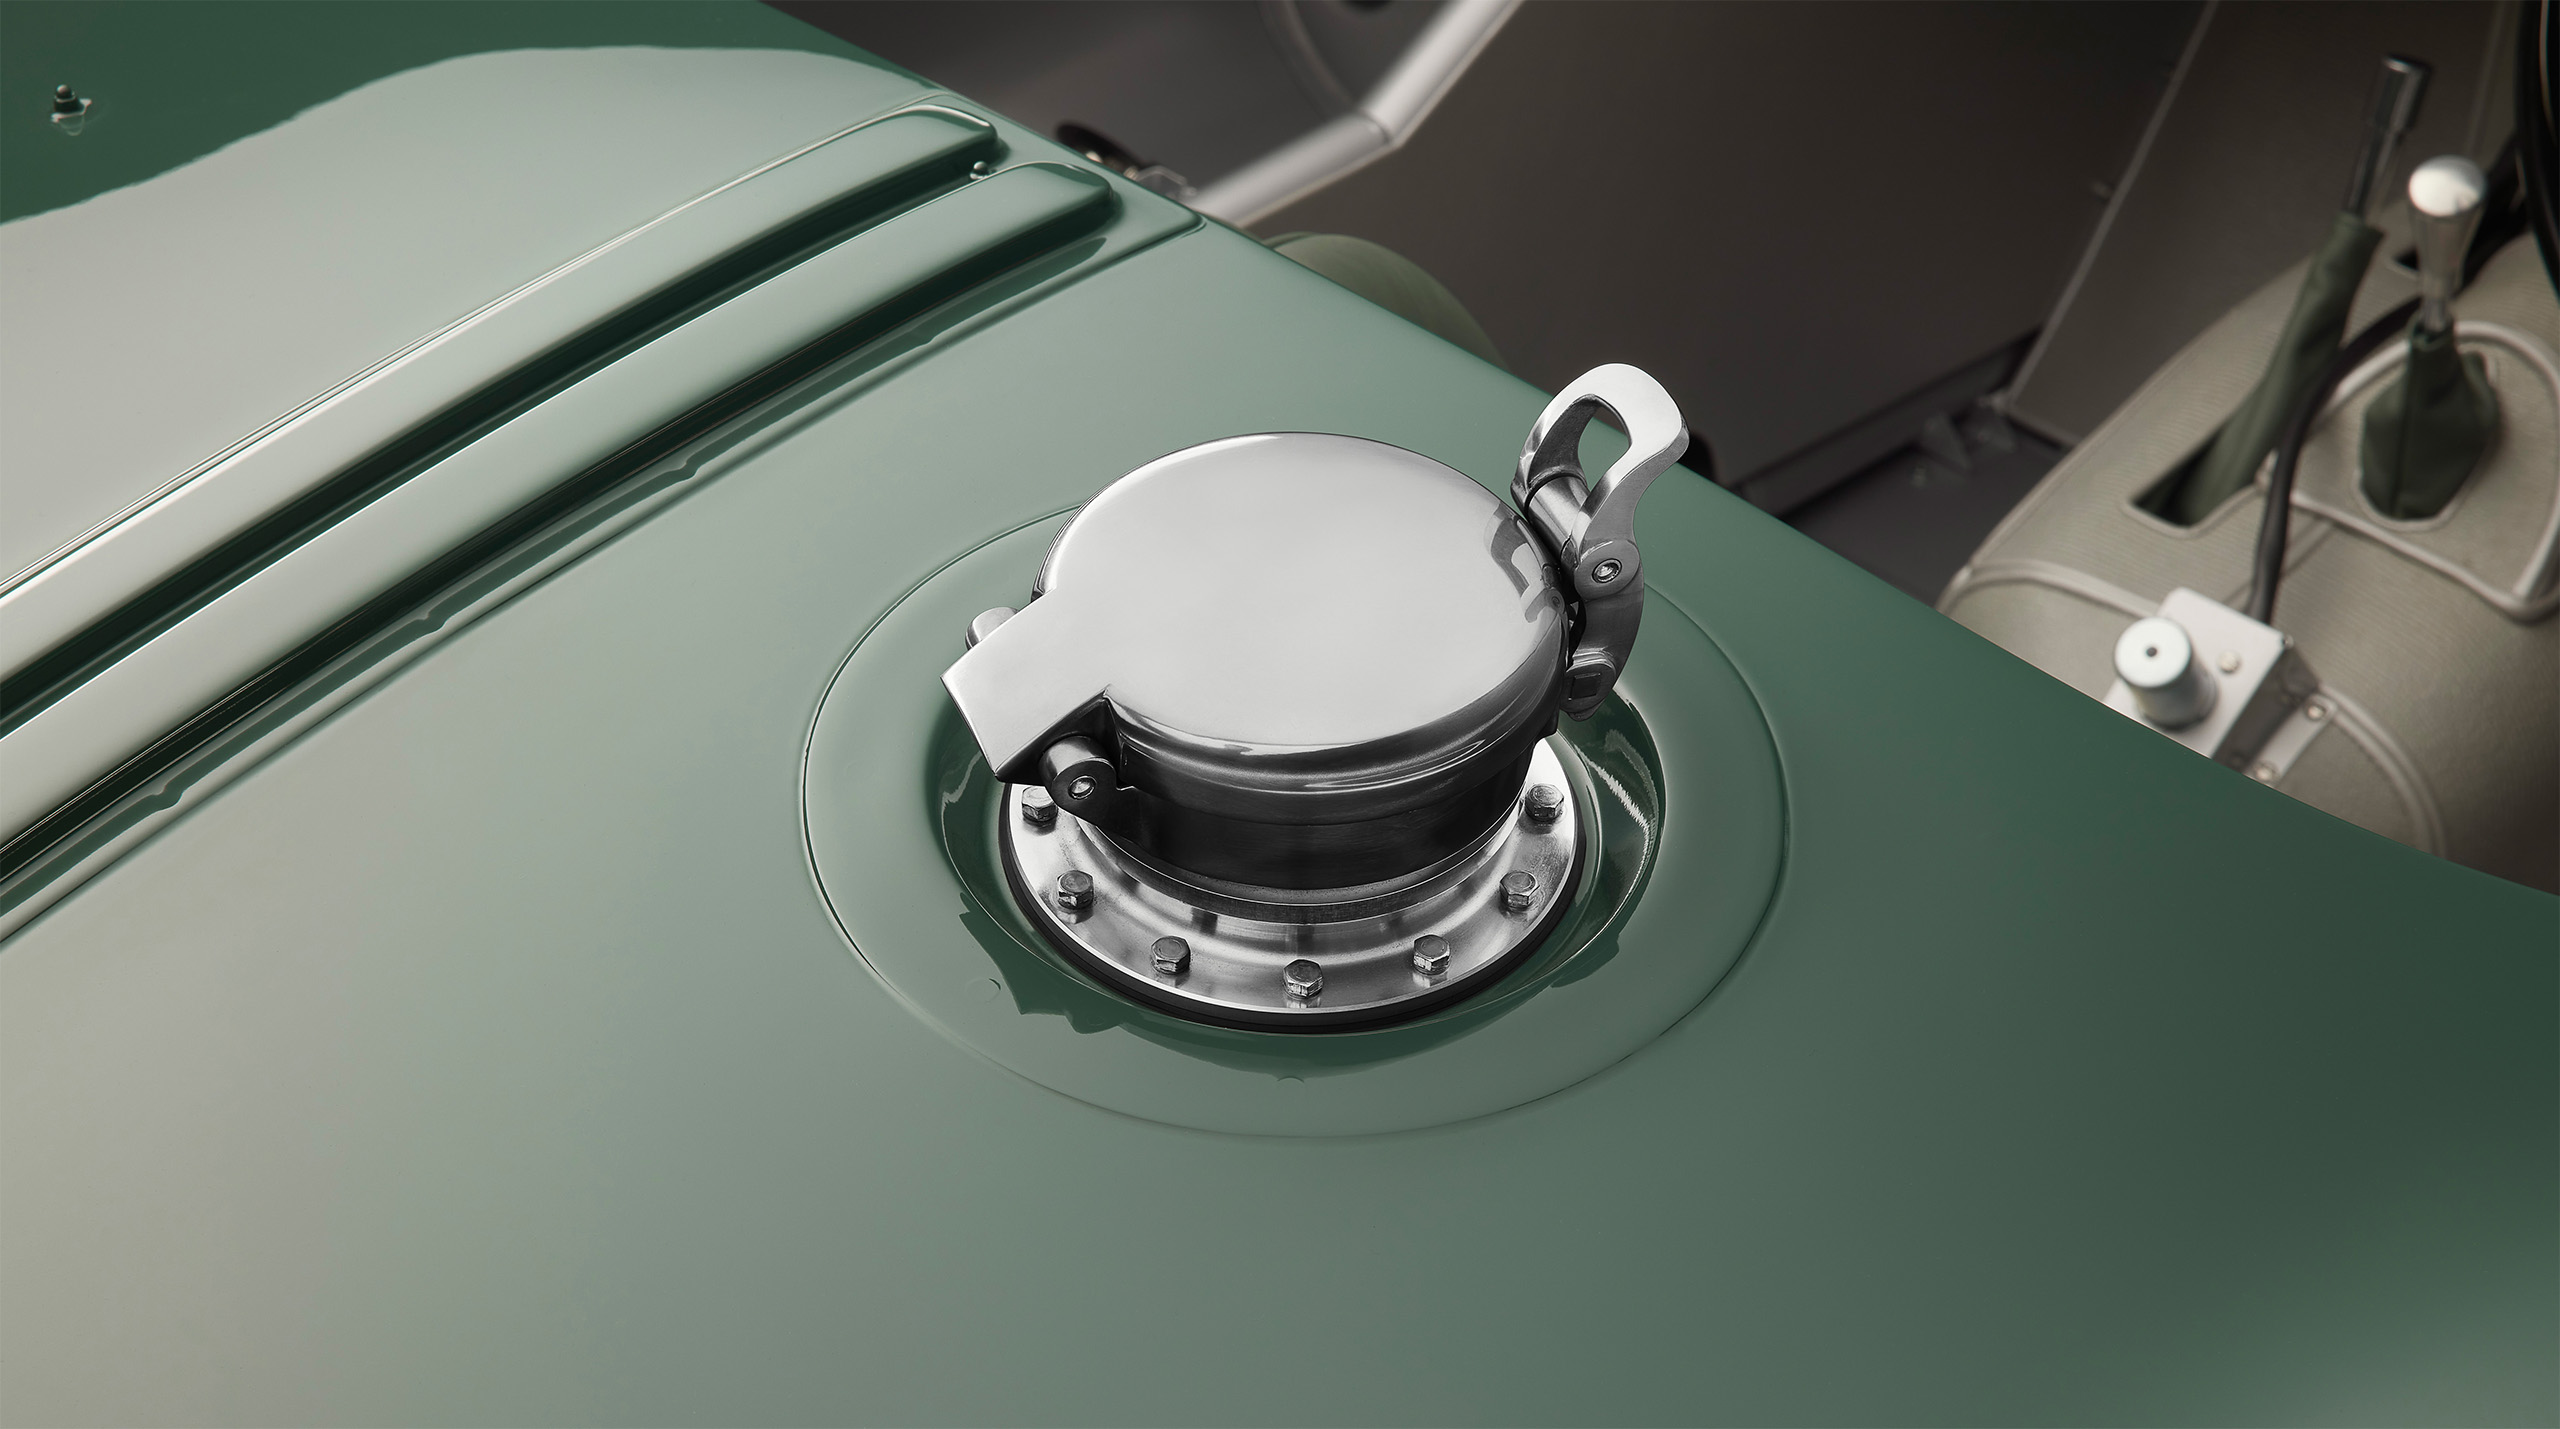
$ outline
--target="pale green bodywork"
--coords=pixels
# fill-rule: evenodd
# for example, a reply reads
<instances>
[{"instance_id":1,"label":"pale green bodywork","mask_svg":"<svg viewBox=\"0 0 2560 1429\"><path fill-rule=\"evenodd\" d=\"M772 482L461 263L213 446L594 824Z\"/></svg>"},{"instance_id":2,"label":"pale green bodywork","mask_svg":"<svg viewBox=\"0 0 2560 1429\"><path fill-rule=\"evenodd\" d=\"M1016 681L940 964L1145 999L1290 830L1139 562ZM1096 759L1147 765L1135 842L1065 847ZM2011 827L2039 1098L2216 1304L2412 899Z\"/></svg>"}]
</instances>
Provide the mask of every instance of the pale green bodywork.
<instances>
[{"instance_id":1,"label":"pale green bodywork","mask_svg":"<svg viewBox=\"0 0 2560 1429\"><path fill-rule=\"evenodd\" d=\"M209 792L0 945L0 1408L10 1423L2547 1422L2560 1413L2560 902L2372 836L2185 752L1917 605L1708 483L1675 470L1647 498L1639 525L1652 606L1626 681L1662 757L1662 846L1745 798L1669 752L1758 740L1776 759L1775 888L1728 975L1612 1065L1497 1113L1367 1137L1208 1132L1092 1105L983 1057L871 972L831 915L811 866L803 773L821 700L864 636L940 569L1182 445L1266 429L1345 432L1411 447L1501 490L1543 395L1236 234L1117 180L1111 225L919 316L591 496L174 766L163 787ZM1714 881L1653 878L1609 924L1613 963L1675 974L1703 951ZM881 810L882 856L914 860L942 774L918 761L908 807ZM1264 1037L1272 1097L1336 1069L1323 1038ZM27 875L77 881L77 848L146 817L138 795ZM1466 1038L1416 1045L1397 1076L1470 1075ZM879 692L883 741L908 739L920 707L906 689ZM1728 665L1756 709L1673 694ZM888 924L971 914L927 882ZM1066 159L1008 127L1011 161ZM1056 1010L984 1003L1059 1036Z\"/></svg>"}]
</instances>

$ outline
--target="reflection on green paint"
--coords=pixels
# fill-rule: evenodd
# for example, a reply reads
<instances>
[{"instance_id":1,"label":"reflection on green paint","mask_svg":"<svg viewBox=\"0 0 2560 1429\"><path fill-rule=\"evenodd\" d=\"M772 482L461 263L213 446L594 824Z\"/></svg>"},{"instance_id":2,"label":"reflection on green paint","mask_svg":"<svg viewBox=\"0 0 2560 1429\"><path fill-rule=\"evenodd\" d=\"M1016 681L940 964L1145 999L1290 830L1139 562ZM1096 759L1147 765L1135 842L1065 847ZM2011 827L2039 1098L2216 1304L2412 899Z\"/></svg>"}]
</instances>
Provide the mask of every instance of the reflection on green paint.
<instances>
[{"instance_id":1,"label":"reflection on green paint","mask_svg":"<svg viewBox=\"0 0 2560 1429\"><path fill-rule=\"evenodd\" d=\"M382 77L457 56L512 49L615 46L802 50L896 68L754 0L592 0L588 3L497 3L480 0L366 0L362 3L296 3L290 0L12 0L0 8L0 221L59 208L167 171ZM62 83L97 101L77 138L59 133L49 118L52 90Z\"/></svg>"}]
</instances>

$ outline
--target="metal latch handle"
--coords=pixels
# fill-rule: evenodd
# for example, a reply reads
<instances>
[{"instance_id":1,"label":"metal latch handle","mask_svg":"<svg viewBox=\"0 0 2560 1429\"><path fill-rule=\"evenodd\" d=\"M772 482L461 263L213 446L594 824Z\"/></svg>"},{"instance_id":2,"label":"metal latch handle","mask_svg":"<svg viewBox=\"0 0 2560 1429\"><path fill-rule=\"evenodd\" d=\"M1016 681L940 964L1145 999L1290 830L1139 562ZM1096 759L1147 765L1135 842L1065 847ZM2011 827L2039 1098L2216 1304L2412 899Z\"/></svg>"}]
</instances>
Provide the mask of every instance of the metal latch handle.
<instances>
[{"instance_id":1,"label":"metal latch handle","mask_svg":"<svg viewBox=\"0 0 2560 1429\"><path fill-rule=\"evenodd\" d=\"M1608 364L1593 369L1566 386L1542 412L1526 440L1512 486L1512 498L1560 567L1569 573L1578 618L1575 648L1568 660L1563 713L1587 719L1613 687L1632 649L1641 619L1643 591L1640 555L1633 537L1634 510L1653 481L1685 452L1689 436L1676 404L1656 380L1629 364ZM1628 451L1591 486L1583 475L1579 446L1590 418L1605 411L1631 439Z\"/></svg>"}]
</instances>

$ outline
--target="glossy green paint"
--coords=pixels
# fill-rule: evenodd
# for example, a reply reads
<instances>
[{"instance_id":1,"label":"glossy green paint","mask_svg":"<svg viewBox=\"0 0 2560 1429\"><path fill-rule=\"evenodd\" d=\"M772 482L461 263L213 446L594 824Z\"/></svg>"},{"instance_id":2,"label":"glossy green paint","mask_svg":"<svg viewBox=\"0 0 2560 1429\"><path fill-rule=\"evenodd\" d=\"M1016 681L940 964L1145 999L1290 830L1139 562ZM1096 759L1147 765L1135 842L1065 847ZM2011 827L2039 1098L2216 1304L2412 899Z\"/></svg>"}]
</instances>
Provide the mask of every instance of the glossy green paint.
<instances>
[{"instance_id":1,"label":"glossy green paint","mask_svg":"<svg viewBox=\"0 0 2560 1429\"><path fill-rule=\"evenodd\" d=\"M1118 1116L1038 1088L940 1037L849 957L811 878L800 834L800 760L820 696L859 634L934 568L1171 448L1233 432L1314 427L1395 441L1498 481L1541 397L1242 238L1211 228L1163 243L895 370L771 420L657 515L449 638L57 907L0 953L7 1413L19 1420L1013 1422L2542 1419L2554 1412L2554 900L2413 853L2261 789L2111 715L1696 479L1666 478L1641 518L1654 596L1713 636L1764 709L1787 773L1786 870L1752 950L1698 1010L1611 1071L1516 1111L1413 1134L1345 1139L1226 1137ZM1684 890L1656 881L1642 902L1676 943Z\"/></svg>"},{"instance_id":2,"label":"glossy green paint","mask_svg":"<svg viewBox=\"0 0 2560 1429\"><path fill-rule=\"evenodd\" d=\"M1785 775L1781 881L1747 951L1706 1000L1612 1068L1517 1109L1415 1132L1355 1137L1247 1136L1175 1128L1055 1094L942 1036L850 954L809 867L802 768L822 699L861 637L936 571L1175 447L1250 430L1345 431L1417 449L1499 487L1543 396L1230 231L1206 226L1019 274L904 327L715 432L651 453L595 502L386 627L169 781L212 793L0 948L0 1411L10 1422L1003 1422L2548 1421L2560 1414L2559 901L2419 855L2247 782L2096 706L1692 476L1666 475L1639 519L1653 608L1627 680L1677 682L1684 618L1749 687ZM1628 914L1654 956L1682 955L1699 890L1655 876ZM1674 705L1642 714L1661 744L1725 735ZM1665 807L1725 794L1665 772ZM879 836L914 855L911 809Z\"/></svg>"},{"instance_id":3,"label":"glossy green paint","mask_svg":"<svg viewBox=\"0 0 2560 1429\"><path fill-rule=\"evenodd\" d=\"M348 0L11 0L0 8L0 221L58 208L166 171L382 76L461 55L511 49L637 45L807 50L893 70L892 66L753 0L529 0ZM97 102L79 136L58 133L48 115L52 90L65 83Z\"/></svg>"},{"instance_id":4,"label":"glossy green paint","mask_svg":"<svg viewBox=\"0 0 2560 1429\"><path fill-rule=\"evenodd\" d=\"M1057 151L1022 128L982 115L994 128L993 169L982 183L955 175L946 191L825 245L782 256L752 243L656 293L640 292L611 320L543 352L415 428L379 432L381 452L346 469L281 519L230 568L208 562L155 625L93 656L0 717L0 734L81 737L123 725L129 734L87 763L9 748L0 757L50 776L79 797L0 851L0 932L25 920L18 910L132 841L222 774L227 753L269 742L318 705L351 697L338 680L282 702L281 711L243 722L238 715L336 664L372 671L368 649L406 651L416 639L415 602L525 541L538 553L597 538L589 523L674 492L743 436L730 420L823 368L834 385L894 368L1082 273L1200 224L1192 212L1082 164L1012 161L1019 154ZM291 615L283 628L226 626L224 604ZM307 602L258 592L317 573L323 594ZM499 559L474 591L525 579L522 556ZM486 595L436 599L430 627ZM5 792L21 802L43 796L37 777L22 777ZM204 711L212 691L245 681L220 707ZM329 590L329 572L352 578ZM422 567L421 554L452 547Z\"/></svg>"}]
</instances>

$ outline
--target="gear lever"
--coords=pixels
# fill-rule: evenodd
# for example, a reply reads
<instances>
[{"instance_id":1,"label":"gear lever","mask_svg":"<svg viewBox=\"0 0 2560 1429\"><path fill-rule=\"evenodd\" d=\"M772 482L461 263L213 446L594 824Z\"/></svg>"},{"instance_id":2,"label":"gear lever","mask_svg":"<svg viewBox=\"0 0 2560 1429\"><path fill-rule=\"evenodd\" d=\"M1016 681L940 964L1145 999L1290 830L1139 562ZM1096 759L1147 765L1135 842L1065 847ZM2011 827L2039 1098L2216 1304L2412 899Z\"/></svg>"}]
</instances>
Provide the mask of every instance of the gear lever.
<instances>
[{"instance_id":1,"label":"gear lever","mask_svg":"<svg viewBox=\"0 0 2560 1429\"><path fill-rule=\"evenodd\" d=\"M2424 519L2442 510L2476 466L2498 430L2498 403L2479 355L2458 352L2450 303L2461 282L2463 259L2481 215L2487 185L2480 169L2466 158L2448 155L2424 162L2410 175L2409 194L2420 269L2421 304L2408 338L2408 360L2399 380L2377 397L2365 415L2360 483L2366 496L2380 513L2398 519Z\"/></svg>"},{"instance_id":2,"label":"gear lever","mask_svg":"<svg viewBox=\"0 0 2560 1429\"><path fill-rule=\"evenodd\" d=\"M2417 320L2418 330L2440 333L2452 330L2450 301L2460 282L2463 259L2479 219L2487 185L2483 172L2465 157L2445 156L2426 161L2411 173L2409 193L2419 261L2422 306Z\"/></svg>"}]
</instances>

